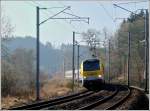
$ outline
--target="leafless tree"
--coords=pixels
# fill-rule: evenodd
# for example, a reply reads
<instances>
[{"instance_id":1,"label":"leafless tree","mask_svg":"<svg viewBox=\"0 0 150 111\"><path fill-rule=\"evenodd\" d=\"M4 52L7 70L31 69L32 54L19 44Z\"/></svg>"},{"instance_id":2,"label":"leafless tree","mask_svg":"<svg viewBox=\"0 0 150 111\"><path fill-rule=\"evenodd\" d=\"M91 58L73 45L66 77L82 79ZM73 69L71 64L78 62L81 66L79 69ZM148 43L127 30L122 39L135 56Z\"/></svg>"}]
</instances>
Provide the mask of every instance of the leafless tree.
<instances>
[{"instance_id":1,"label":"leafless tree","mask_svg":"<svg viewBox=\"0 0 150 111\"><path fill-rule=\"evenodd\" d=\"M6 60L6 56L7 58L9 54L8 53L8 48L6 46L6 41L7 43L8 39L9 41L12 36L14 29L14 28L11 23L9 17L5 15L5 12L3 8L1 8L0 13L1 14L0 17L0 31L1 43L1 47L2 51L1 49L2 55L3 58L4 56Z\"/></svg>"},{"instance_id":2,"label":"leafless tree","mask_svg":"<svg viewBox=\"0 0 150 111\"><path fill-rule=\"evenodd\" d=\"M1 12L0 20L0 27L1 25L0 35L2 40L6 40L11 37L14 30L14 27L12 25L10 20L8 16L5 15L4 9L1 9L1 10L0 14Z\"/></svg>"},{"instance_id":3,"label":"leafless tree","mask_svg":"<svg viewBox=\"0 0 150 111\"><path fill-rule=\"evenodd\" d=\"M13 27L10 22L10 19L6 16L3 8L1 8L0 13L0 30L1 46L1 57L2 57L1 61L1 65L2 69L1 67L2 72L1 73L2 89L2 96L6 96L9 93L10 94L14 86L15 86L16 80L15 75L14 77L15 72L13 67L10 63L9 58L8 47L7 49L5 42L6 44L6 40L7 42L9 37L10 38L12 34L14 28Z\"/></svg>"},{"instance_id":4,"label":"leafless tree","mask_svg":"<svg viewBox=\"0 0 150 111\"><path fill-rule=\"evenodd\" d=\"M101 32L94 29L88 29L87 32L84 32L82 33L83 41L85 41L90 48L91 53L92 51L92 56L96 56L96 49L97 43L98 45L100 41L99 37L100 33Z\"/></svg>"}]
</instances>

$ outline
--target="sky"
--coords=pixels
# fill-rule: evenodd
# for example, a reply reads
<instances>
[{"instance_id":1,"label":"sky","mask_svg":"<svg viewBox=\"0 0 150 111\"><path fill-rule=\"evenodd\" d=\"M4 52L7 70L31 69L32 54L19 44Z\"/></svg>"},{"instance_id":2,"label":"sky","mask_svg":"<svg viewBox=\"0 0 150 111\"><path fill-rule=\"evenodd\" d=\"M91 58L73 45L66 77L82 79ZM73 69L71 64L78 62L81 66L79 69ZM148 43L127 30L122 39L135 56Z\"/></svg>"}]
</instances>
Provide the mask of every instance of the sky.
<instances>
[{"instance_id":1,"label":"sky","mask_svg":"<svg viewBox=\"0 0 150 111\"><path fill-rule=\"evenodd\" d=\"M67 6L71 6L71 10L66 10L65 12L73 14L82 17L90 17L89 24L88 24L83 21L74 21L70 22L70 20L65 20L51 19L44 23L44 24L40 25L40 41L45 44L46 42L50 42L54 45L58 46L62 43L72 43L72 36L73 31L78 32L80 33L85 32L89 29L95 29L102 32L103 28L105 27L108 31L108 32L113 34L119 26L120 22L121 23L122 19L114 21L116 17L117 18L126 18L131 14L119 8L114 7L113 5L114 3L127 9L133 11L138 10L136 9L148 8L149 3L147 2L141 2L139 3L140 0L137 1L139 2L135 3L123 4L118 4L121 3L133 2L133 0L131 1L125 1L121 0L121 2L119 1L2 1L1 4L4 12L9 18L11 22L11 23L15 28L13 35L16 36L31 36L36 37L36 6L50 8L46 10L40 10L40 22L41 22L51 16L52 16L62 10ZM73 17L73 16L62 13L56 16L57 17ZM77 35L76 39L80 41L81 39L81 35ZM104 35L100 35L100 40L104 39ZM142 1L149 1L147 0L141 0Z\"/></svg>"}]
</instances>

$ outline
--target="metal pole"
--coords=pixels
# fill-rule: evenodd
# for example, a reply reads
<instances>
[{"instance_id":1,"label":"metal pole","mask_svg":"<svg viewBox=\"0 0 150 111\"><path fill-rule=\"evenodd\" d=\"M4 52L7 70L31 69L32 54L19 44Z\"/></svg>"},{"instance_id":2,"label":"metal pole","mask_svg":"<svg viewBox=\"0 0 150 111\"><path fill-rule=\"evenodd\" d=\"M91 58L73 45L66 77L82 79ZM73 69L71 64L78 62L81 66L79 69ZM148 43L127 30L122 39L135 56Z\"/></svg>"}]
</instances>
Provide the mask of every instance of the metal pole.
<instances>
[{"instance_id":1,"label":"metal pole","mask_svg":"<svg viewBox=\"0 0 150 111\"><path fill-rule=\"evenodd\" d=\"M73 32L73 49L72 62L72 91L74 91L74 78L75 72L74 61L74 57L75 45L75 32Z\"/></svg>"},{"instance_id":2,"label":"metal pole","mask_svg":"<svg viewBox=\"0 0 150 111\"><path fill-rule=\"evenodd\" d=\"M148 59L149 45L149 39L148 26L148 10L145 10L146 12L144 19L145 19L144 26L145 26L144 31L145 29L145 77L146 75L145 82L145 92L149 92L147 91L148 77Z\"/></svg>"},{"instance_id":3,"label":"metal pole","mask_svg":"<svg viewBox=\"0 0 150 111\"><path fill-rule=\"evenodd\" d=\"M127 76L128 80L127 84L129 88L130 85L130 40L131 40L130 36L131 36L130 32L128 32L128 68L127 66L128 70L126 71L128 71Z\"/></svg>"},{"instance_id":4,"label":"metal pole","mask_svg":"<svg viewBox=\"0 0 150 111\"><path fill-rule=\"evenodd\" d=\"M107 59L107 55L106 52L107 54L106 46L105 44L105 64ZM104 66L104 75L105 75L106 71L106 68ZM104 80L106 80L105 76L104 77Z\"/></svg>"},{"instance_id":5,"label":"metal pole","mask_svg":"<svg viewBox=\"0 0 150 111\"><path fill-rule=\"evenodd\" d=\"M107 51L105 42L107 41L105 41L104 41L105 53L105 64L107 61ZM105 40L107 39L107 34L105 30L104 32ZM106 68L104 66L104 75L105 75L106 71ZM104 80L106 80L105 76L104 77Z\"/></svg>"},{"instance_id":6,"label":"metal pole","mask_svg":"<svg viewBox=\"0 0 150 111\"><path fill-rule=\"evenodd\" d=\"M125 72L126 66L126 57L124 55L124 80L126 80L126 70Z\"/></svg>"},{"instance_id":7,"label":"metal pole","mask_svg":"<svg viewBox=\"0 0 150 111\"><path fill-rule=\"evenodd\" d=\"M64 79L65 77L65 59L64 57L63 64L63 69Z\"/></svg>"},{"instance_id":8,"label":"metal pole","mask_svg":"<svg viewBox=\"0 0 150 111\"><path fill-rule=\"evenodd\" d=\"M109 84L110 82L110 39L109 42L109 48L108 52L109 50L108 54L109 52L108 58L109 62L109 66L108 79Z\"/></svg>"},{"instance_id":9,"label":"metal pole","mask_svg":"<svg viewBox=\"0 0 150 111\"><path fill-rule=\"evenodd\" d=\"M79 48L80 46L78 44L78 60L76 61L78 61L77 65L78 71L78 89L79 87Z\"/></svg>"},{"instance_id":10,"label":"metal pole","mask_svg":"<svg viewBox=\"0 0 150 111\"><path fill-rule=\"evenodd\" d=\"M37 38L36 53L37 58L35 59L37 59L36 68L36 100L39 100L40 96L40 86L39 88L40 84L39 78L40 70L40 66L39 68L40 62L40 56L39 41L39 37L40 33L39 35L40 30L40 28L39 30L40 25L44 23L50 19L88 19L88 23L89 22L89 18L82 17L78 18L52 18L55 16L59 14L65 10L71 7L68 7L54 15L45 20L40 23L39 20L39 10L42 9L48 9L46 8L39 8L37 5L36 10L36 15L37 13L36 17L37 15L36 22L37 20L36 26L37 30L36 34ZM75 32L73 32L73 87L74 85L74 72L75 74L74 69L74 40Z\"/></svg>"},{"instance_id":11,"label":"metal pole","mask_svg":"<svg viewBox=\"0 0 150 111\"><path fill-rule=\"evenodd\" d=\"M36 16L37 22L36 24L37 30L36 34L37 38L37 43L36 47L37 45L36 50L37 57L36 60L37 58L36 71L36 100L39 100L40 96L40 92L39 89L40 91L39 84L40 84L39 81L39 66L40 62L39 58L40 54L39 56L40 51L39 46L39 7L36 7L37 18Z\"/></svg>"}]
</instances>

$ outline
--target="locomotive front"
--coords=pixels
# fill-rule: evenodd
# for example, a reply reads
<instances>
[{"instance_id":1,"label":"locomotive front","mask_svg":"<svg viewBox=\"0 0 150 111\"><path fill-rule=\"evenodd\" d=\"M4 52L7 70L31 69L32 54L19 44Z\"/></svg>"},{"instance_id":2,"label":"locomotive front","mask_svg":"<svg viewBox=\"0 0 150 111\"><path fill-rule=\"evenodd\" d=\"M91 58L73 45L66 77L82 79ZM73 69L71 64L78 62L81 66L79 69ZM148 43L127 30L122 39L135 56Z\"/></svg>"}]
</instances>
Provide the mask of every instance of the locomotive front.
<instances>
[{"instance_id":1,"label":"locomotive front","mask_svg":"<svg viewBox=\"0 0 150 111\"><path fill-rule=\"evenodd\" d=\"M104 79L103 81L103 75L104 69L102 64L99 59L90 59L83 61L81 65L80 72L80 73L82 77L82 85L87 88L93 87L97 86L95 87L101 87L99 86L103 83Z\"/></svg>"}]
</instances>

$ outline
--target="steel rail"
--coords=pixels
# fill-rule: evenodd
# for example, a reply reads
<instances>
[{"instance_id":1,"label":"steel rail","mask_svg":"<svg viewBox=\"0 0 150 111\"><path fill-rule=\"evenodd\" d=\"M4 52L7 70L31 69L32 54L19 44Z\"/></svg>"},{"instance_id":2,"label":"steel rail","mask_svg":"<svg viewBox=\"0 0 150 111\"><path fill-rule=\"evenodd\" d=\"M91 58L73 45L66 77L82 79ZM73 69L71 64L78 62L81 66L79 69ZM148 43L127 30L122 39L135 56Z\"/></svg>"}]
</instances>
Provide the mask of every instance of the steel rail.
<instances>
[{"instance_id":1,"label":"steel rail","mask_svg":"<svg viewBox=\"0 0 150 111\"><path fill-rule=\"evenodd\" d=\"M86 90L78 93L71 94L66 96L67 95L60 97L58 97L54 99L45 101L41 101L39 102L26 105L21 106L8 109L9 110L19 110L32 108L40 105L48 104L49 103L58 101L64 99L69 98L80 95L81 94L83 94L88 92L90 91Z\"/></svg>"},{"instance_id":2,"label":"steel rail","mask_svg":"<svg viewBox=\"0 0 150 111\"><path fill-rule=\"evenodd\" d=\"M56 101L45 103L47 104L40 104L37 106L29 108L26 109L28 110L37 110L45 108L43 109L45 109L53 106L67 102L81 98L88 96L94 93L93 91L88 91L88 92L81 94L79 94L75 96L67 97Z\"/></svg>"},{"instance_id":3,"label":"steel rail","mask_svg":"<svg viewBox=\"0 0 150 111\"><path fill-rule=\"evenodd\" d=\"M70 108L68 109L67 108L64 109L64 108L61 107L65 107L65 106L71 106L69 105L70 103L72 104L73 103L76 104L76 101L78 101L79 104L77 104L77 106L80 104L80 101L82 105L82 102L81 101L84 101L85 99L88 99L97 95L100 95L104 93L103 91L105 90L99 90L98 92L96 91L96 92L94 91L94 93L90 95L87 95L84 98L78 98L73 100L73 101L66 102L62 104L55 105L51 107L48 107L48 108L44 108L44 110L54 110L55 109L56 110L57 108L59 109L60 108L61 109L62 108L62 110L70 110ZM73 108L73 109L76 109L76 108ZM61 106L59 107L59 105ZM83 102L84 103L84 102ZM61 105L62 105L62 106ZM59 107L59 108L58 108ZM55 108L56 108L56 109ZM72 108L71 108L72 109Z\"/></svg>"},{"instance_id":4,"label":"steel rail","mask_svg":"<svg viewBox=\"0 0 150 111\"><path fill-rule=\"evenodd\" d=\"M115 85L115 91L110 95L102 99L100 99L97 101L91 104L89 104L85 106L78 109L76 110L88 110L94 108L94 107L99 105L109 100L115 96L118 92L119 91L117 87Z\"/></svg>"},{"instance_id":5,"label":"steel rail","mask_svg":"<svg viewBox=\"0 0 150 111\"><path fill-rule=\"evenodd\" d=\"M131 92L131 90L127 87L126 86L127 90L127 94L121 99L114 104L106 108L105 110L112 110L116 108L120 105L130 96Z\"/></svg>"}]
</instances>

